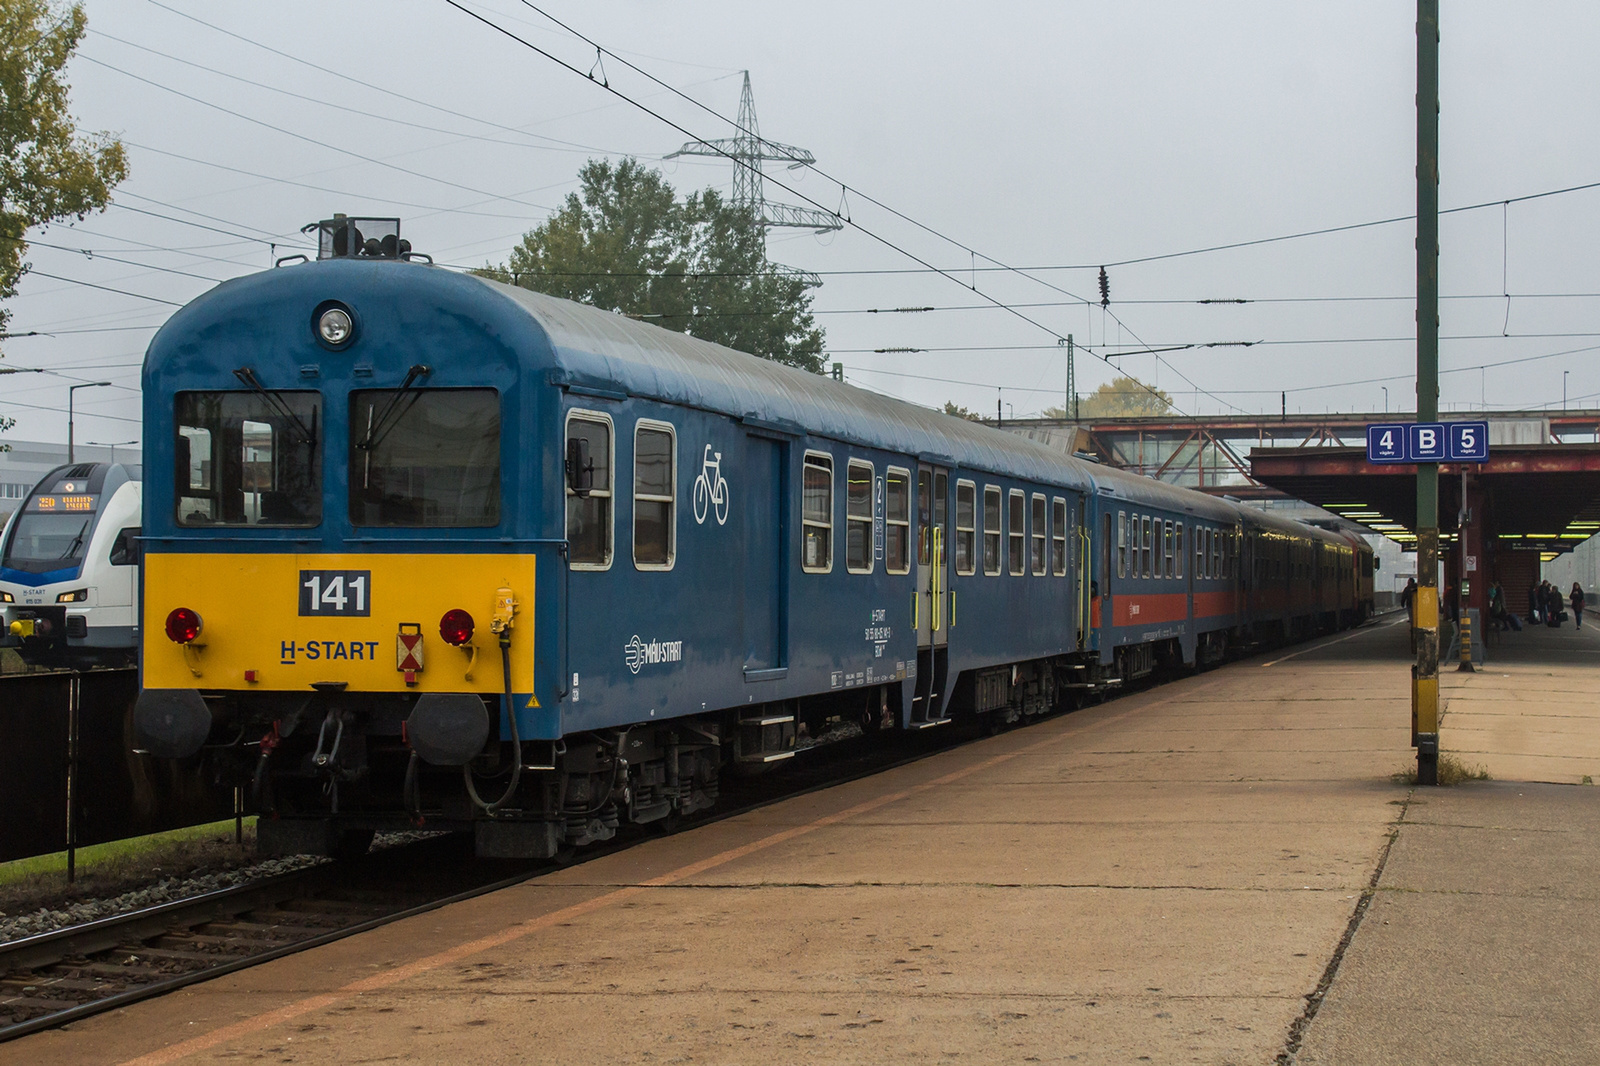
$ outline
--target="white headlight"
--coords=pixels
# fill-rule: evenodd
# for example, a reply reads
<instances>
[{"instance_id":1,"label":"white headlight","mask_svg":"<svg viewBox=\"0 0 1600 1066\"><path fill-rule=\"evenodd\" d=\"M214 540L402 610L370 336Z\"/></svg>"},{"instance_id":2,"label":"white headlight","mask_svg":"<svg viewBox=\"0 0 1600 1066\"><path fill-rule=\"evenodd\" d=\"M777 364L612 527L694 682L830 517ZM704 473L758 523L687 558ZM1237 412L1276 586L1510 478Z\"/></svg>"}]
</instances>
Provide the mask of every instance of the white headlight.
<instances>
[{"instance_id":1,"label":"white headlight","mask_svg":"<svg viewBox=\"0 0 1600 1066\"><path fill-rule=\"evenodd\" d=\"M345 310L338 308L329 308L320 317L318 323L319 332L323 340L330 345L340 345L350 338L354 326L350 316Z\"/></svg>"}]
</instances>

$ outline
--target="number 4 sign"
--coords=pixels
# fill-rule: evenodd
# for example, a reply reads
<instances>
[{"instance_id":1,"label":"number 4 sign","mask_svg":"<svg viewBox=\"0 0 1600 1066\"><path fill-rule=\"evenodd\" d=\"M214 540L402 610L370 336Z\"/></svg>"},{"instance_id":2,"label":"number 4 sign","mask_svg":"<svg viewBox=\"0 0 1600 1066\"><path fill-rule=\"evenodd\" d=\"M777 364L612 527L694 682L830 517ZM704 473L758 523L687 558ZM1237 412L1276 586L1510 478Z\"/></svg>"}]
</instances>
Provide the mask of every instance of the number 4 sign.
<instances>
[{"instance_id":1,"label":"number 4 sign","mask_svg":"<svg viewBox=\"0 0 1600 1066\"><path fill-rule=\"evenodd\" d=\"M1406 432L1407 428L1405 424L1372 424L1367 427L1367 446L1369 463L1403 463L1408 461L1406 442Z\"/></svg>"}]
</instances>

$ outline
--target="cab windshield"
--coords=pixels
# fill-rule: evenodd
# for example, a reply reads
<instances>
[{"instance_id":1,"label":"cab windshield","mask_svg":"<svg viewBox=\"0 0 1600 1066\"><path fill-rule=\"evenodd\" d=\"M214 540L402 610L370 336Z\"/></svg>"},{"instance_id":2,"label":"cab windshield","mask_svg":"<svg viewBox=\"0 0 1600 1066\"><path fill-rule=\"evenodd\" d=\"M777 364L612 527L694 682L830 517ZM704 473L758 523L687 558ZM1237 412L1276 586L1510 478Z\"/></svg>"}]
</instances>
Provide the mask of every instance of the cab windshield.
<instances>
[{"instance_id":1,"label":"cab windshield","mask_svg":"<svg viewBox=\"0 0 1600 1066\"><path fill-rule=\"evenodd\" d=\"M28 573L41 573L81 567L94 529L104 486L105 469L86 464L53 471L28 497L13 524L0 561L0 566Z\"/></svg>"},{"instance_id":2,"label":"cab windshield","mask_svg":"<svg viewBox=\"0 0 1600 1066\"><path fill-rule=\"evenodd\" d=\"M28 573L41 573L82 566L89 538L94 528L94 514L25 512L18 516L1 566Z\"/></svg>"},{"instance_id":3,"label":"cab windshield","mask_svg":"<svg viewBox=\"0 0 1600 1066\"><path fill-rule=\"evenodd\" d=\"M175 475L179 526L315 526L321 522L320 449L321 395L315 391L253 391L181 392L176 398Z\"/></svg>"},{"instance_id":4,"label":"cab windshield","mask_svg":"<svg viewBox=\"0 0 1600 1066\"><path fill-rule=\"evenodd\" d=\"M349 519L355 526L423 527L488 527L500 524L500 404L495 389L407 389L357 390L350 395Z\"/></svg>"}]
</instances>

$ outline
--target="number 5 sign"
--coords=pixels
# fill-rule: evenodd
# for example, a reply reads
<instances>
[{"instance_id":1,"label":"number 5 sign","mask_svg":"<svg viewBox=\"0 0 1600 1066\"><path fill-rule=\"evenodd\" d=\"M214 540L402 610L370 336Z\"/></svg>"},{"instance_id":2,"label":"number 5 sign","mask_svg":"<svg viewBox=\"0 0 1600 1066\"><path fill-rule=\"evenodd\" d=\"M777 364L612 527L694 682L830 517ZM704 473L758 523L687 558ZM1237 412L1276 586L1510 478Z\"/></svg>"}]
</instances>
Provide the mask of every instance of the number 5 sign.
<instances>
[{"instance_id":1,"label":"number 5 sign","mask_svg":"<svg viewBox=\"0 0 1600 1066\"><path fill-rule=\"evenodd\" d=\"M1448 435L1448 456L1451 461L1462 462L1485 462L1489 459L1488 424L1485 420L1472 422L1454 422L1446 424Z\"/></svg>"}]
</instances>

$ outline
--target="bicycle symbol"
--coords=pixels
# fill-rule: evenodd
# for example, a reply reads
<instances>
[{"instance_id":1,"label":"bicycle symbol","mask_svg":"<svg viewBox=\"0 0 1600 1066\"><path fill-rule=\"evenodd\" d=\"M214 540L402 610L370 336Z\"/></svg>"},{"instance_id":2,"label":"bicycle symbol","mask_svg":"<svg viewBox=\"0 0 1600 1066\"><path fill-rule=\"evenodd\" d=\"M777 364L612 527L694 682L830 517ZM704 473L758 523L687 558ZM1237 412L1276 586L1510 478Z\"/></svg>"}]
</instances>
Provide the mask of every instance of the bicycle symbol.
<instances>
[{"instance_id":1,"label":"bicycle symbol","mask_svg":"<svg viewBox=\"0 0 1600 1066\"><path fill-rule=\"evenodd\" d=\"M714 504L717 523L724 526L727 519L730 495L728 482L720 473L721 452L713 453L711 446L707 445L704 453L702 470L695 480L693 491L694 512L697 524L704 524L710 506Z\"/></svg>"}]
</instances>

